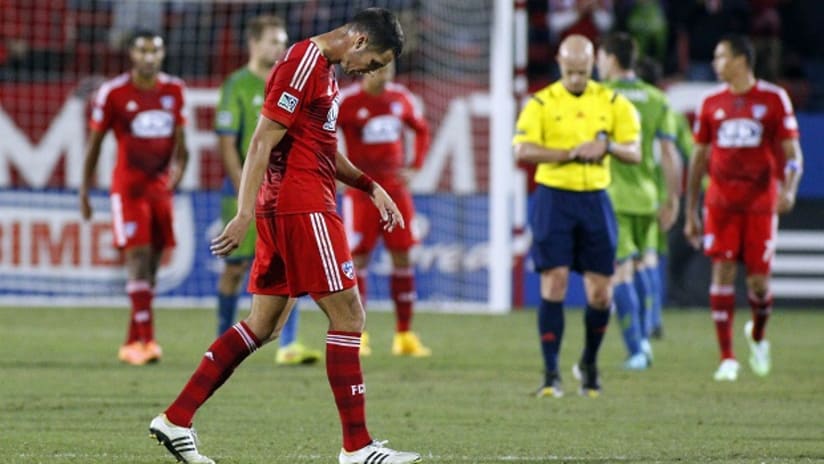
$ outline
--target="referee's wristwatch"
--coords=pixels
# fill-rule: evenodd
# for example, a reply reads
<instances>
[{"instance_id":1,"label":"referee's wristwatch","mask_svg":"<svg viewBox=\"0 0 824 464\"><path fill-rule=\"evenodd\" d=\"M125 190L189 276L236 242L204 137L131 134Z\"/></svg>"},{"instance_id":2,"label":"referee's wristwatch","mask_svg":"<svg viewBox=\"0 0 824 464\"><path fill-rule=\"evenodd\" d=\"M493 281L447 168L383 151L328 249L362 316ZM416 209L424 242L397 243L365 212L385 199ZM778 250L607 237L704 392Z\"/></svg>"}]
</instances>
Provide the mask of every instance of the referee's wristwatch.
<instances>
[{"instance_id":1,"label":"referee's wristwatch","mask_svg":"<svg viewBox=\"0 0 824 464\"><path fill-rule=\"evenodd\" d=\"M605 155L611 152L611 141L607 132L602 130L597 133L596 139L600 141L605 141L606 143L604 154Z\"/></svg>"}]
</instances>

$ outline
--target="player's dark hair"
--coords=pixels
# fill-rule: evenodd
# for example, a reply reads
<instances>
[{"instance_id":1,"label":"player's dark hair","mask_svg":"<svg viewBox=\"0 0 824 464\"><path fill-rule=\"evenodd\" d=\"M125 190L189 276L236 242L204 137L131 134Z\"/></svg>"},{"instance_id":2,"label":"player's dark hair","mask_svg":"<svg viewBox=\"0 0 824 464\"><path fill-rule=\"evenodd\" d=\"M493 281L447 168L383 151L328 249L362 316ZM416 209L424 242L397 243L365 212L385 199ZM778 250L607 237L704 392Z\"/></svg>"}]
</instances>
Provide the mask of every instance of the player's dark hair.
<instances>
[{"instance_id":1,"label":"player's dark hair","mask_svg":"<svg viewBox=\"0 0 824 464\"><path fill-rule=\"evenodd\" d=\"M652 85L657 85L662 77L662 68L659 62L653 58L646 56L639 59L635 67L635 71L639 78Z\"/></svg>"},{"instance_id":2,"label":"player's dark hair","mask_svg":"<svg viewBox=\"0 0 824 464\"><path fill-rule=\"evenodd\" d=\"M601 44L601 48L608 54L615 56L618 63L624 70L634 69L638 54L636 43L630 35L624 32L616 32L608 35L604 39Z\"/></svg>"},{"instance_id":3,"label":"player's dark hair","mask_svg":"<svg viewBox=\"0 0 824 464\"><path fill-rule=\"evenodd\" d=\"M262 15L253 18L247 25L246 32L248 39L252 39L256 41L260 40L265 29L270 27L275 28L280 28L284 30L286 29L284 20L278 16L270 15Z\"/></svg>"},{"instance_id":4,"label":"player's dark hair","mask_svg":"<svg viewBox=\"0 0 824 464\"><path fill-rule=\"evenodd\" d=\"M401 54L404 44L404 34L401 26L396 16L389 10L382 8L367 8L357 13L349 23L349 27L361 32L365 33L368 37L369 48L380 51L391 50L396 58Z\"/></svg>"},{"instance_id":5,"label":"player's dark hair","mask_svg":"<svg viewBox=\"0 0 824 464\"><path fill-rule=\"evenodd\" d=\"M128 42L129 48L135 47L138 39L150 39L159 38L163 41L163 37L158 33L152 30L148 29L136 29L131 35Z\"/></svg>"},{"instance_id":6,"label":"player's dark hair","mask_svg":"<svg viewBox=\"0 0 824 464\"><path fill-rule=\"evenodd\" d=\"M732 53L733 57L744 56L744 57L749 69L753 70L755 66L755 61L756 59L754 47L749 39L743 35L731 34L723 37L718 43L727 43Z\"/></svg>"}]
</instances>

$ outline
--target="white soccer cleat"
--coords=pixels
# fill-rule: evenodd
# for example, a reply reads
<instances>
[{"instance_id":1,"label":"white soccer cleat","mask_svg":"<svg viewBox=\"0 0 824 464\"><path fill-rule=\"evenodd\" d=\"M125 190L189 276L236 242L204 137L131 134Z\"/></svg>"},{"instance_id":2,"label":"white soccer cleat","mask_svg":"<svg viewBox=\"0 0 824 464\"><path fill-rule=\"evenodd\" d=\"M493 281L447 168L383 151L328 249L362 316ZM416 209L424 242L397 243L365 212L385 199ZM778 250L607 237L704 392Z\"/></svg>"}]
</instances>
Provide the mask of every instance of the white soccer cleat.
<instances>
[{"instance_id":1,"label":"white soccer cleat","mask_svg":"<svg viewBox=\"0 0 824 464\"><path fill-rule=\"evenodd\" d=\"M719 381L736 381L738 376L738 372L740 367L738 362L734 359L724 359L721 363L719 367L716 371L714 375L714 380Z\"/></svg>"},{"instance_id":2,"label":"white soccer cleat","mask_svg":"<svg viewBox=\"0 0 824 464\"><path fill-rule=\"evenodd\" d=\"M213 460L200 454L197 449L198 441L196 433L193 428L181 427L170 423L164 413L156 417L151 421L149 429L151 437L155 438L159 443L164 445L171 454L180 462L188 464L216 464Z\"/></svg>"},{"instance_id":3,"label":"white soccer cleat","mask_svg":"<svg viewBox=\"0 0 824 464\"><path fill-rule=\"evenodd\" d=\"M768 341L763 339L759 342L755 341L752 336L754 321L748 321L745 325L744 329L746 338L750 349L749 363L752 370L755 374L762 377L768 375L771 369L770 345Z\"/></svg>"},{"instance_id":4,"label":"white soccer cleat","mask_svg":"<svg viewBox=\"0 0 824 464\"><path fill-rule=\"evenodd\" d=\"M350 453L342 449L339 455L339 464L411 464L421 462L421 457L418 453L398 451L385 447L386 441L375 441L361 449Z\"/></svg>"}]
</instances>

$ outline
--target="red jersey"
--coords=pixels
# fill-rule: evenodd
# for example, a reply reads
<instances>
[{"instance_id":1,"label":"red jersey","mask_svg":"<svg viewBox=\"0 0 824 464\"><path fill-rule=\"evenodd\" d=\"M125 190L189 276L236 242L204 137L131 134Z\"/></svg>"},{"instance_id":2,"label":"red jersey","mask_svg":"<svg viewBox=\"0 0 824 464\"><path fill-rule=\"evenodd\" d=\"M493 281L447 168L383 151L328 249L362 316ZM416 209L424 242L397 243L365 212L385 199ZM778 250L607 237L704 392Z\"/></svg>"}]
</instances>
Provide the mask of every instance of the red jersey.
<instances>
[{"instance_id":1,"label":"red jersey","mask_svg":"<svg viewBox=\"0 0 824 464\"><path fill-rule=\"evenodd\" d=\"M343 90L338 122L343 134L349 158L353 163L384 187L404 184L399 175L399 170L411 164L415 168L421 168L429 143L429 127L412 95L404 86L389 82L382 93L375 95L367 93L360 84L355 84ZM405 156L403 131L407 126L415 131L415 149L414 158L410 163Z\"/></svg>"},{"instance_id":2,"label":"red jersey","mask_svg":"<svg viewBox=\"0 0 824 464\"><path fill-rule=\"evenodd\" d=\"M267 80L264 103L261 110L263 116L286 127L288 131L270 155L270 163L257 199L257 211L262 214L275 210L279 214L336 211L336 164L335 159L337 151L336 129L339 101L339 91L334 69L314 43L307 39L297 43L290 47L285 56L274 68Z\"/></svg>"},{"instance_id":3,"label":"red jersey","mask_svg":"<svg viewBox=\"0 0 824 464\"><path fill-rule=\"evenodd\" d=\"M120 190L132 187L165 186L168 179L168 168L176 143L175 131L186 122L182 111L184 103L183 96L185 87L182 80L162 73L158 74L155 87L148 90L135 87L129 72L102 84L94 100L89 124L93 130L103 132L113 128L117 143L117 160L113 175L112 190Z\"/></svg>"},{"instance_id":4,"label":"red jersey","mask_svg":"<svg viewBox=\"0 0 824 464\"><path fill-rule=\"evenodd\" d=\"M739 211L762 212L773 212L777 204L777 186L780 160L784 160L779 141L798 137L798 127L791 103L786 93L781 87L759 80L748 92L738 95L732 93L726 85L710 94L702 101L696 114L694 133L696 143L711 146L708 164L710 182L705 201L708 206Z\"/></svg>"}]
</instances>

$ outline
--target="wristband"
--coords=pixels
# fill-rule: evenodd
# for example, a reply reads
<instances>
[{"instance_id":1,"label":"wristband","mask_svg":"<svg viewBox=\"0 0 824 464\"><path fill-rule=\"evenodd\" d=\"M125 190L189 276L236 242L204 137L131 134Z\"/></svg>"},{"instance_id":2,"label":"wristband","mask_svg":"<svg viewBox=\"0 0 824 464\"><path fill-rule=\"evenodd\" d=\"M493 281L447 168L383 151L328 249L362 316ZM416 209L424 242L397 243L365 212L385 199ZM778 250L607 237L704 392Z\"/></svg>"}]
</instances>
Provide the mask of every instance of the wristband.
<instances>
[{"instance_id":1,"label":"wristband","mask_svg":"<svg viewBox=\"0 0 824 464\"><path fill-rule=\"evenodd\" d=\"M374 185L374 180L366 174L361 174L355 181L351 186L354 188L358 189L367 193L371 193L372 189Z\"/></svg>"},{"instance_id":2,"label":"wristband","mask_svg":"<svg viewBox=\"0 0 824 464\"><path fill-rule=\"evenodd\" d=\"M794 159L787 161L785 165L785 171L796 172L801 172L802 170L802 166L800 162L797 160Z\"/></svg>"}]
</instances>

